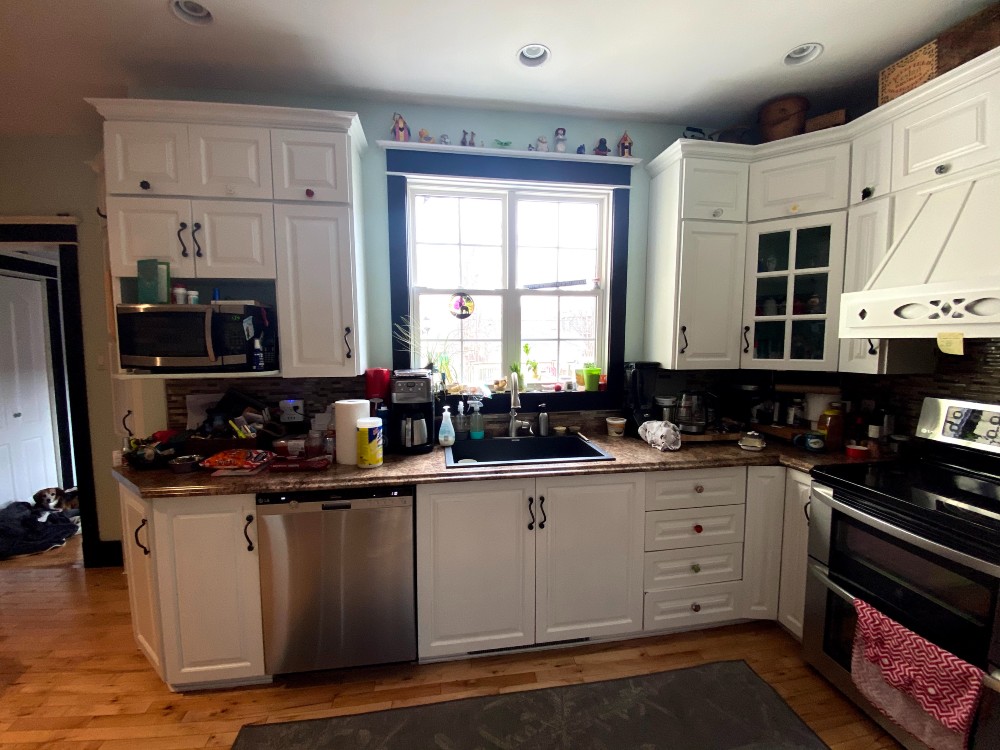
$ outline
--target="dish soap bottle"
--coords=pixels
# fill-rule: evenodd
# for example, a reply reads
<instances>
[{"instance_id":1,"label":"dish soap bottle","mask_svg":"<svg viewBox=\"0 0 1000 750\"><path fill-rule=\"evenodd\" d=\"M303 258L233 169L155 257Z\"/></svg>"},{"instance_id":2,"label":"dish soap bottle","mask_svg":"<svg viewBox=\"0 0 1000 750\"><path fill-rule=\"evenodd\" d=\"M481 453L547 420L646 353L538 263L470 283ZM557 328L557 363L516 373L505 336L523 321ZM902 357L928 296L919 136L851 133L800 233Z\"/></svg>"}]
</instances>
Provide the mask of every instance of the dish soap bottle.
<instances>
[{"instance_id":1,"label":"dish soap bottle","mask_svg":"<svg viewBox=\"0 0 1000 750\"><path fill-rule=\"evenodd\" d=\"M442 420L438 435L439 444L443 446L452 446L455 442L455 430L451 418L449 406L443 406Z\"/></svg>"},{"instance_id":2,"label":"dish soap bottle","mask_svg":"<svg viewBox=\"0 0 1000 750\"><path fill-rule=\"evenodd\" d=\"M474 440L479 440L484 439L485 435L483 418L479 410L481 406L481 402L477 401L471 401L470 406L474 411L470 418L470 438Z\"/></svg>"},{"instance_id":3,"label":"dish soap bottle","mask_svg":"<svg viewBox=\"0 0 1000 750\"><path fill-rule=\"evenodd\" d=\"M454 423L456 434L456 440L464 440L469 438L469 433L468 418L464 412L465 403L460 400L457 406L457 412L455 416Z\"/></svg>"}]
</instances>

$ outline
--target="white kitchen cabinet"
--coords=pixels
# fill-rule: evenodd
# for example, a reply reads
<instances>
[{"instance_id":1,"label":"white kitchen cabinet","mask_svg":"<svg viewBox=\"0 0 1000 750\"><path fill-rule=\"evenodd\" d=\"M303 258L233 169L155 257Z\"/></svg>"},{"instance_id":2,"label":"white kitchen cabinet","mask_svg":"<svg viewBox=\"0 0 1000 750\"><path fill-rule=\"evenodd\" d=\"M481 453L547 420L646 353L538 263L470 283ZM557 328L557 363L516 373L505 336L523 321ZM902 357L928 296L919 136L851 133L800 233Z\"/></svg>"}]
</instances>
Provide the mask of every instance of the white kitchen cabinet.
<instances>
[{"instance_id":1,"label":"white kitchen cabinet","mask_svg":"<svg viewBox=\"0 0 1000 750\"><path fill-rule=\"evenodd\" d=\"M417 489L417 564L418 652L421 660L490 649L640 631L642 620L642 534L644 483L643 474L622 475L499 480L422 486Z\"/></svg>"},{"instance_id":2,"label":"white kitchen cabinet","mask_svg":"<svg viewBox=\"0 0 1000 750\"><path fill-rule=\"evenodd\" d=\"M512 479L420 486L417 491L416 512L416 540L418 649L421 660L483 650L530 645L535 642L535 526L531 516L536 503L533 480Z\"/></svg>"},{"instance_id":3,"label":"white kitchen cabinet","mask_svg":"<svg viewBox=\"0 0 1000 750\"><path fill-rule=\"evenodd\" d=\"M141 650L171 689L204 688L269 681L264 672L259 573L258 569L255 498L251 495L173 498L154 504L120 486L123 546L135 638Z\"/></svg>"},{"instance_id":4,"label":"white kitchen cabinet","mask_svg":"<svg viewBox=\"0 0 1000 750\"><path fill-rule=\"evenodd\" d=\"M889 194L891 181L892 129L891 123L886 123L857 137L851 143L851 182L849 200L852 207L866 201L881 198Z\"/></svg>"},{"instance_id":5,"label":"white kitchen cabinet","mask_svg":"<svg viewBox=\"0 0 1000 750\"><path fill-rule=\"evenodd\" d=\"M838 320L845 248L846 212L839 211L824 214L771 221L750 225L748 231L745 279L741 367L747 369L836 371L839 351Z\"/></svg>"},{"instance_id":6,"label":"white kitchen cabinet","mask_svg":"<svg viewBox=\"0 0 1000 750\"><path fill-rule=\"evenodd\" d=\"M744 466L706 469L675 470L651 473L646 478L646 510L651 511L744 504L746 494L746 470Z\"/></svg>"},{"instance_id":7,"label":"white kitchen cabinet","mask_svg":"<svg viewBox=\"0 0 1000 750\"><path fill-rule=\"evenodd\" d=\"M282 377L321 377L356 376L366 368L362 346L363 331L356 288L365 282L357 273L356 248L353 239L353 214L349 206L329 205L276 204L274 209L277 267L276 295L277 299L281 365Z\"/></svg>"},{"instance_id":8,"label":"white kitchen cabinet","mask_svg":"<svg viewBox=\"0 0 1000 750\"><path fill-rule=\"evenodd\" d=\"M741 580L743 575L743 544L723 544L698 547L662 550L646 553L644 563L644 589L648 591Z\"/></svg>"},{"instance_id":9,"label":"white kitchen cabinet","mask_svg":"<svg viewBox=\"0 0 1000 750\"><path fill-rule=\"evenodd\" d=\"M811 478L805 473L788 469L785 484L781 547L780 592L777 615L778 621L801 641L804 614L808 551L808 509Z\"/></svg>"},{"instance_id":10,"label":"white kitchen cabinet","mask_svg":"<svg viewBox=\"0 0 1000 750\"><path fill-rule=\"evenodd\" d=\"M108 197L108 222L111 274L116 277L136 275L137 260L153 258L169 262L172 278L243 278L272 279L276 276L274 221L270 203L242 201L208 201L177 198L152 198Z\"/></svg>"},{"instance_id":11,"label":"white kitchen cabinet","mask_svg":"<svg viewBox=\"0 0 1000 750\"><path fill-rule=\"evenodd\" d=\"M989 163L1000 158L1000 71L989 75L931 101L896 118L892 124L892 191L900 191L922 183L953 175L959 171Z\"/></svg>"},{"instance_id":12,"label":"white kitchen cabinet","mask_svg":"<svg viewBox=\"0 0 1000 750\"><path fill-rule=\"evenodd\" d=\"M747 488L743 572L744 583L742 600L743 616L756 619L776 619L779 602L779 580L781 564L782 521L785 491L785 468L778 466L752 466L747 468Z\"/></svg>"},{"instance_id":13,"label":"white kitchen cabinet","mask_svg":"<svg viewBox=\"0 0 1000 750\"><path fill-rule=\"evenodd\" d=\"M139 648L147 658L161 679L165 679L162 655L161 618L154 563L156 551L152 531L151 521L153 516L151 503L120 485L119 489L122 529L122 547L125 572L127 577L131 617L134 637Z\"/></svg>"},{"instance_id":14,"label":"white kitchen cabinet","mask_svg":"<svg viewBox=\"0 0 1000 750\"><path fill-rule=\"evenodd\" d=\"M644 630L694 628L709 624L739 619L742 615L740 609L741 581L694 586L646 592L644 604Z\"/></svg>"},{"instance_id":15,"label":"white kitchen cabinet","mask_svg":"<svg viewBox=\"0 0 1000 750\"><path fill-rule=\"evenodd\" d=\"M172 122L129 122L105 123L105 152L108 192L112 194L161 196L172 195L257 199L271 199L272 188L269 130L261 128L215 125L190 125Z\"/></svg>"},{"instance_id":16,"label":"white kitchen cabinet","mask_svg":"<svg viewBox=\"0 0 1000 750\"><path fill-rule=\"evenodd\" d=\"M683 144L674 146L650 165L649 241L647 255L645 357L668 369L736 369L739 365L739 340L745 247L746 162L680 156Z\"/></svg>"},{"instance_id":17,"label":"white kitchen cabinet","mask_svg":"<svg viewBox=\"0 0 1000 750\"><path fill-rule=\"evenodd\" d=\"M688 508L647 512L645 524L645 549L649 551L721 544L742 543L745 518L745 505L735 505Z\"/></svg>"},{"instance_id":18,"label":"white kitchen cabinet","mask_svg":"<svg viewBox=\"0 0 1000 750\"><path fill-rule=\"evenodd\" d=\"M850 166L850 143L841 143L758 160L749 165L748 220L752 222L843 209L848 205L848 197Z\"/></svg>"},{"instance_id":19,"label":"white kitchen cabinet","mask_svg":"<svg viewBox=\"0 0 1000 750\"><path fill-rule=\"evenodd\" d=\"M859 292L869 280L891 244L893 197L884 197L851 207L848 218L843 292ZM840 339L839 371L869 374L895 374L932 372L935 364L934 341L919 339Z\"/></svg>"},{"instance_id":20,"label":"white kitchen cabinet","mask_svg":"<svg viewBox=\"0 0 1000 750\"><path fill-rule=\"evenodd\" d=\"M276 200L351 203L351 157L348 134L344 133L292 130L272 130L271 135L271 159L273 166L273 195Z\"/></svg>"}]
</instances>

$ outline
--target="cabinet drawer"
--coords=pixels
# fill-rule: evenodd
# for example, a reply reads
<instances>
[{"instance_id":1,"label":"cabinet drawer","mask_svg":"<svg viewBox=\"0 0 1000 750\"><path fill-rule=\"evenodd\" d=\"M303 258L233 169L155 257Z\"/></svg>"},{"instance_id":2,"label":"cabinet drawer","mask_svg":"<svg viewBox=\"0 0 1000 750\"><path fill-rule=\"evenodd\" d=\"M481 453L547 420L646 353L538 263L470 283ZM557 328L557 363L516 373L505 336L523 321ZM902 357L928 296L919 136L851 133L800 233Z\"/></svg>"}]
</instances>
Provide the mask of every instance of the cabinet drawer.
<instances>
[{"instance_id":1,"label":"cabinet drawer","mask_svg":"<svg viewBox=\"0 0 1000 750\"><path fill-rule=\"evenodd\" d=\"M741 544L743 540L745 506L740 505L646 512L645 551L707 546L719 544Z\"/></svg>"},{"instance_id":2,"label":"cabinet drawer","mask_svg":"<svg viewBox=\"0 0 1000 750\"><path fill-rule=\"evenodd\" d=\"M746 467L729 467L731 468L683 470L664 472L650 476L647 482L646 510L661 510L738 504L745 502L746 486Z\"/></svg>"},{"instance_id":3,"label":"cabinet drawer","mask_svg":"<svg viewBox=\"0 0 1000 750\"><path fill-rule=\"evenodd\" d=\"M644 600L644 630L654 630L671 628L694 627L704 624L739 619L739 594L741 582L733 581L726 583L713 584L646 593Z\"/></svg>"},{"instance_id":4,"label":"cabinet drawer","mask_svg":"<svg viewBox=\"0 0 1000 750\"><path fill-rule=\"evenodd\" d=\"M728 544L708 547L699 547L659 551L646 553L644 557L644 591L653 591L739 580L742 578L743 544Z\"/></svg>"}]
</instances>

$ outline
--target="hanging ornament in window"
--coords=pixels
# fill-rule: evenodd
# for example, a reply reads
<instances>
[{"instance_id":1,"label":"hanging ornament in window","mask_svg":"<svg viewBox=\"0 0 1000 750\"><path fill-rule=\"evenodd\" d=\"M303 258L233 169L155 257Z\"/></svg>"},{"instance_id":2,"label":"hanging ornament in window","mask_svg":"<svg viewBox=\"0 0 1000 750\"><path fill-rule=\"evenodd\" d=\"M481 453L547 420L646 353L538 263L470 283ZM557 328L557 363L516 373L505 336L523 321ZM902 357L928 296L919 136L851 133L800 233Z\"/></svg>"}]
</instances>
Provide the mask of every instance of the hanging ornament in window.
<instances>
[{"instance_id":1,"label":"hanging ornament in window","mask_svg":"<svg viewBox=\"0 0 1000 750\"><path fill-rule=\"evenodd\" d=\"M465 293L454 293L450 299L449 304L449 309L452 315L459 319L463 320L471 316L475 308L475 304L471 296Z\"/></svg>"}]
</instances>

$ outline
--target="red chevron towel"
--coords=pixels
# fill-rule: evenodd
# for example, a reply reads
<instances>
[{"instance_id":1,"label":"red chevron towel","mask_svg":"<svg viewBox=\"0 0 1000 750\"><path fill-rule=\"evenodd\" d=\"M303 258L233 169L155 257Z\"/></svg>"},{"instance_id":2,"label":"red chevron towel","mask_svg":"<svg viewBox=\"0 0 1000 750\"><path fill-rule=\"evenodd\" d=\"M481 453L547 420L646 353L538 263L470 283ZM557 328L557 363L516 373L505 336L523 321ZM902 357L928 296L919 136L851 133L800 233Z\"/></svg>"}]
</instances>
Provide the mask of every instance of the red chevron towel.
<instances>
[{"instance_id":1,"label":"red chevron towel","mask_svg":"<svg viewBox=\"0 0 1000 750\"><path fill-rule=\"evenodd\" d=\"M932 748L962 748L966 746L969 730L979 702L983 677L982 671L905 628L861 600L855 599L853 603L858 617L852 659L852 678L857 688L884 713Z\"/></svg>"}]
</instances>

